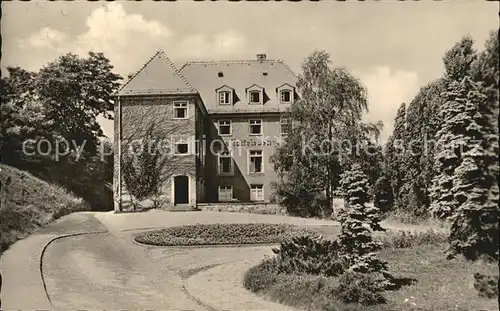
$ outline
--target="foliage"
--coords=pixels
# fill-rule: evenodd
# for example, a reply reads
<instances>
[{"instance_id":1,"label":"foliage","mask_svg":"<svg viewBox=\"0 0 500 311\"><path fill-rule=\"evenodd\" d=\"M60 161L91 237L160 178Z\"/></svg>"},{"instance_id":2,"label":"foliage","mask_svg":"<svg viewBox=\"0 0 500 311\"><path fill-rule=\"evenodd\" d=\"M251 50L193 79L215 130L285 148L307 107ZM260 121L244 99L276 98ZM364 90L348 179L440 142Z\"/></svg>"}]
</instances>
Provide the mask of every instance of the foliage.
<instances>
[{"instance_id":1,"label":"foliage","mask_svg":"<svg viewBox=\"0 0 500 311\"><path fill-rule=\"evenodd\" d=\"M2 162L30 172L40 178L58 184L80 196L96 210L108 209L112 204L112 190L106 188L106 183L112 182L112 158L102 161L100 151L102 132L96 118L99 114L111 119L109 112L113 106L112 96L119 86L120 77L112 72L112 66L102 53L89 53L88 57L81 57L71 54L67 54L48 64L37 72L31 72L18 67L7 67L8 75L2 78L1 99L2 104L0 109L2 120L0 131ZM23 143L31 141L26 150L30 153L35 145L43 140L49 141L51 150L44 154L35 151L32 155L23 150ZM60 154L56 154L57 147Z\"/></svg>"},{"instance_id":2,"label":"foliage","mask_svg":"<svg viewBox=\"0 0 500 311\"><path fill-rule=\"evenodd\" d=\"M435 174L433 165L434 153L434 147L433 140L439 125L438 110L442 103L441 94L444 90L444 79L439 79L430 83L421 89L417 95L409 104L406 113L406 128L408 139L406 143L407 149L404 160L401 165L405 175L406 188L408 191L406 198L401 198L400 201L406 202L402 209L418 218L427 217L430 204L429 187Z\"/></svg>"},{"instance_id":3,"label":"foliage","mask_svg":"<svg viewBox=\"0 0 500 311\"><path fill-rule=\"evenodd\" d=\"M199 224L168 228L139 234L135 238L136 241L144 244L168 246L195 245L215 245L238 244L270 244L279 243L285 239L300 235L308 235L314 233L309 230L300 228L292 225L282 224L248 223L243 224Z\"/></svg>"},{"instance_id":4,"label":"foliage","mask_svg":"<svg viewBox=\"0 0 500 311\"><path fill-rule=\"evenodd\" d=\"M246 289L256 293L263 291L271 287L276 281L277 276L279 273L278 269L278 265L275 258L268 258L260 263L259 265L254 266L247 271L244 278L243 285Z\"/></svg>"},{"instance_id":5,"label":"foliage","mask_svg":"<svg viewBox=\"0 0 500 311\"><path fill-rule=\"evenodd\" d=\"M88 210L88 207L81 199L77 198L63 189L40 180L28 173L5 165L0 165L0 197L1 201L0 208L0 253L9 247L14 242L27 236L37 229L43 226L49 222L72 212Z\"/></svg>"},{"instance_id":6,"label":"foliage","mask_svg":"<svg viewBox=\"0 0 500 311\"><path fill-rule=\"evenodd\" d=\"M492 154L488 147L488 137L491 131L488 114L484 107L487 98L481 91L479 86L466 77L463 81L464 88L469 90L465 97L465 108L462 114L456 116L455 119L460 119L463 127L461 134L463 145L460 152L461 162L454 172L454 186L452 190L455 201L459 207L453 217L450 239L452 255L460 253L470 259L476 259L483 253L498 259L498 223L499 219L498 202L498 182L490 172L489 168L493 165L497 165L498 155Z\"/></svg>"},{"instance_id":7,"label":"foliage","mask_svg":"<svg viewBox=\"0 0 500 311\"><path fill-rule=\"evenodd\" d=\"M380 286L374 278L369 274L358 273L349 271L340 276L338 285L332 291L333 296L345 303L359 303L365 305L372 305L386 302L386 298L383 296L384 288Z\"/></svg>"},{"instance_id":8,"label":"foliage","mask_svg":"<svg viewBox=\"0 0 500 311\"><path fill-rule=\"evenodd\" d=\"M164 183L164 178L162 173L167 163L168 158L163 155L160 149L162 138L154 134L154 125L148 127L145 137L142 140L141 146L136 149L130 149L123 155L122 162L122 171L123 177L127 190L136 201L132 202L137 206L138 202L148 198L156 198L160 195L161 189Z\"/></svg>"},{"instance_id":9,"label":"foliage","mask_svg":"<svg viewBox=\"0 0 500 311\"><path fill-rule=\"evenodd\" d=\"M277 268L280 273L303 273L328 276L337 276L343 272L343 268L338 256L338 243L334 240L324 239L320 236L309 236L301 236L293 237L289 240L282 241L279 248L274 248L273 251L277 255L276 262Z\"/></svg>"},{"instance_id":10,"label":"foliage","mask_svg":"<svg viewBox=\"0 0 500 311\"><path fill-rule=\"evenodd\" d=\"M340 257L348 271L357 272L367 274L380 274L380 283L389 285L391 276L389 275L387 263L382 260L378 257L377 253L381 248L381 244L373 239L372 231L385 231L380 225L380 214L378 209L373 206L367 206L368 196L368 186L366 177L358 165L353 165L352 169L343 174L341 187L345 195L345 208L340 218L341 226L341 232L338 238Z\"/></svg>"},{"instance_id":11,"label":"foliage","mask_svg":"<svg viewBox=\"0 0 500 311\"><path fill-rule=\"evenodd\" d=\"M406 248L384 248L379 255L390 263L392 273L397 276L396 280L401 285L408 284L399 288L385 291L384 296L388 301L384 304L364 306L359 304L347 304L340 301L333 295L333 291L339 284L340 277L330 277L302 274L291 274L277 273L277 269L271 263L264 269L258 265L245 275L245 284L262 284L257 293L262 296L273 301L292 306L299 310L338 311L375 311L398 310L406 311L425 310L496 310L498 305L497 299L490 299L479 296L473 285L474 280L472 276L473 271L488 275L498 275L498 264L490 263L470 262L459 258L448 260L443 256L443 245L425 244ZM252 291L251 286L246 288ZM258 282L265 279L268 281Z\"/></svg>"},{"instance_id":12,"label":"foliage","mask_svg":"<svg viewBox=\"0 0 500 311\"><path fill-rule=\"evenodd\" d=\"M409 231L393 232L383 235L379 238L382 244L382 248L411 248L424 245L443 245L447 243L448 236L446 233L432 230L428 230L423 232L413 232Z\"/></svg>"},{"instance_id":13,"label":"foliage","mask_svg":"<svg viewBox=\"0 0 500 311\"><path fill-rule=\"evenodd\" d=\"M365 124L360 121L367 110L366 90L359 81L346 70L339 68L330 69L330 57L325 51L316 51L305 59L297 84L301 98L292 104L288 114L293 121L292 133L276 151L271 160L281 179L276 189L282 203L287 207L289 214L311 217L328 215L332 214L332 202L336 188L339 186L339 177L343 170L353 159L370 164L363 166L369 170L370 177L378 173L371 165L375 159L353 155L357 146L367 142L380 131L380 125ZM351 144L340 144L346 140Z\"/></svg>"}]
</instances>

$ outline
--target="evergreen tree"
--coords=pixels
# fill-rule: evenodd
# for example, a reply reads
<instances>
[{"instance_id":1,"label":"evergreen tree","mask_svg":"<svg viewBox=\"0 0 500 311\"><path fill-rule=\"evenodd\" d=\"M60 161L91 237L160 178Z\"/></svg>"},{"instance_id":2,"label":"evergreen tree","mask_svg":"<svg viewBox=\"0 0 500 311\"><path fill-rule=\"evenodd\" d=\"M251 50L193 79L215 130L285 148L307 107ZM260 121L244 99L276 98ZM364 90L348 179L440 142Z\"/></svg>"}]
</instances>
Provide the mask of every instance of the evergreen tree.
<instances>
[{"instance_id":1,"label":"evergreen tree","mask_svg":"<svg viewBox=\"0 0 500 311\"><path fill-rule=\"evenodd\" d=\"M385 164L387 177L386 178L390 180L391 189L395 208L405 208L406 204L405 172L404 157L407 142L406 127L406 104L402 103L397 112L395 119L393 134L390 136L386 145L385 156Z\"/></svg>"},{"instance_id":2,"label":"evergreen tree","mask_svg":"<svg viewBox=\"0 0 500 311\"><path fill-rule=\"evenodd\" d=\"M480 92L481 86L466 77L462 83L469 91L466 96L465 111L456 118L461 120L463 145L461 157L462 161L455 171L455 184L453 190L454 198L458 205L458 209L453 217L453 222L450 237L450 254L462 254L469 259L477 259L480 255L485 254L498 259L498 223L499 219L498 202L499 194L498 181L489 168L498 164L498 155L489 150L489 142L488 138L491 134L491 119L484 103L488 103L488 97Z\"/></svg>"},{"instance_id":3,"label":"evergreen tree","mask_svg":"<svg viewBox=\"0 0 500 311\"><path fill-rule=\"evenodd\" d=\"M420 217L427 215L430 203L429 190L434 174L433 166L434 150L433 140L439 123L437 112L441 104L441 94L444 90L443 78L430 83L422 88L408 106L406 117L407 132L408 140L407 149L404 162L406 174L406 183L409 190L406 209L415 216Z\"/></svg>"},{"instance_id":4,"label":"evergreen tree","mask_svg":"<svg viewBox=\"0 0 500 311\"><path fill-rule=\"evenodd\" d=\"M434 176L431 189L431 202L430 211L433 216L441 219L445 219L452 216L457 207L457 203L454 197L454 187L453 183L455 176L455 171L461 162L461 156L464 140L463 130L467 119L465 109L470 83L466 82L470 77L472 65L477 56L473 48L473 40L467 35L451 49L447 51L443 59L446 71L445 76L446 92L443 94L444 102L440 109L439 115L441 122L435 136L436 146L434 164L434 168L437 174Z\"/></svg>"},{"instance_id":5,"label":"evergreen tree","mask_svg":"<svg viewBox=\"0 0 500 311\"><path fill-rule=\"evenodd\" d=\"M373 231L385 231L380 225L380 215L379 210L375 207L366 205L369 199L368 192L368 184L366 176L362 171L360 165L354 164L352 169L343 174L341 187L344 194L345 205L345 209L342 213L340 220L341 224L341 232L338 239L341 257L348 271L376 275L378 280L388 285L391 277L388 271L387 263L379 258L377 253L381 248L381 244L373 239Z\"/></svg>"}]
</instances>

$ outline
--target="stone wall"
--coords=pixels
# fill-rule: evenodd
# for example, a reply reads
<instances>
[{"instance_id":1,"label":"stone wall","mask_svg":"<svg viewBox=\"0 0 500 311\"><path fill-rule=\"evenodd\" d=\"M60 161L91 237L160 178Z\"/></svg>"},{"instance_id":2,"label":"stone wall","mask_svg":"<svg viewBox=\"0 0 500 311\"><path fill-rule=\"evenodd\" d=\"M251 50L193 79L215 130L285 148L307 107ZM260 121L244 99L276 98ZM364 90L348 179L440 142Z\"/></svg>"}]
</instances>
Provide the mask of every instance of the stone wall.
<instances>
[{"instance_id":1,"label":"stone wall","mask_svg":"<svg viewBox=\"0 0 500 311\"><path fill-rule=\"evenodd\" d=\"M239 212L260 214L283 215L287 215L286 208L281 206L277 204L265 203L198 203L197 208L203 211L210 211L233 212Z\"/></svg>"}]
</instances>

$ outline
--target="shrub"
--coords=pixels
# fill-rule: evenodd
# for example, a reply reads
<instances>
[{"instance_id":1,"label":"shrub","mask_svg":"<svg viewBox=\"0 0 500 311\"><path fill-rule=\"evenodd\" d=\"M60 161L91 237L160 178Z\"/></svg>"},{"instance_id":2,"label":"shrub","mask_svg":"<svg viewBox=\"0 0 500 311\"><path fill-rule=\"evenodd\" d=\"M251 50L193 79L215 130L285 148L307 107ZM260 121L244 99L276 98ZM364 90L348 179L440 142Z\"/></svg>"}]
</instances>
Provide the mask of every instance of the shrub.
<instances>
[{"instance_id":1,"label":"shrub","mask_svg":"<svg viewBox=\"0 0 500 311\"><path fill-rule=\"evenodd\" d=\"M335 297L345 303L359 303L365 305L372 305L386 302L386 300L382 293L383 293L384 289L371 275L353 272L346 272L339 277L338 284L333 290L332 292Z\"/></svg>"},{"instance_id":2,"label":"shrub","mask_svg":"<svg viewBox=\"0 0 500 311\"><path fill-rule=\"evenodd\" d=\"M279 243L285 239L300 235L314 234L309 230L300 228L292 225L284 224L246 223L244 224L200 224L174 227L142 233L136 236L135 240L140 243L163 246L202 245L246 244L275 243Z\"/></svg>"},{"instance_id":3,"label":"shrub","mask_svg":"<svg viewBox=\"0 0 500 311\"><path fill-rule=\"evenodd\" d=\"M246 272L243 283L244 287L249 290L256 293L267 290L269 288L275 283L278 274L277 263L275 258L268 258L258 265L251 268Z\"/></svg>"},{"instance_id":4,"label":"shrub","mask_svg":"<svg viewBox=\"0 0 500 311\"><path fill-rule=\"evenodd\" d=\"M446 233L432 230L429 230L424 232L414 232L408 231L394 232L388 233L380 237L381 242L383 247L390 248L411 248L416 246L425 245L440 245L446 243L448 238Z\"/></svg>"},{"instance_id":5,"label":"shrub","mask_svg":"<svg viewBox=\"0 0 500 311\"><path fill-rule=\"evenodd\" d=\"M278 271L285 273L304 273L317 275L334 276L338 275L343 272L342 265L338 257L338 243L334 240L324 239L320 236L305 235L307 236L298 236L281 242L280 248L274 248L273 251L277 256Z\"/></svg>"}]
</instances>

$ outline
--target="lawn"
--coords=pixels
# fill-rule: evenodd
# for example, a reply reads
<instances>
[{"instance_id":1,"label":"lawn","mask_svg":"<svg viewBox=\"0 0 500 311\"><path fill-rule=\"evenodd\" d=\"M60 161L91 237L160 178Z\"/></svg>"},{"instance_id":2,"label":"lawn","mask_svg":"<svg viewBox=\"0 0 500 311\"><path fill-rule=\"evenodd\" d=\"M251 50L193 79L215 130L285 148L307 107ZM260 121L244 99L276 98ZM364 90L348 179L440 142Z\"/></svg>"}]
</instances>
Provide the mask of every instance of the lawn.
<instances>
[{"instance_id":1,"label":"lawn","mask_svg":"<svg viewBox=\"0 0 500 311\"><path fill-rule=\"evenodd\" d=\"M380 256L389 263L390 272L404 283L399 289L385 292L387 303L369 306L344 304L334 298L331 291L338 283L337 278L308 275L279 274L269 265L262 264L251 269L247 273L245 280L245 287L268 299L296 307L303 310L331 311L336 310L342 311L351 310L361 311L372 310L498 310L498 300L479 297L478 293L474 288L473 272L480 272L488 274L498 274L498 265L481 262L470 263L462 259L446 259L444 252L446 244L439 242L440 238L430 241L424 236L418 240L423 244L416 243L413 245L401 243L398 247L388 246L381 251Z\"/></svg>"}]
</instances>

